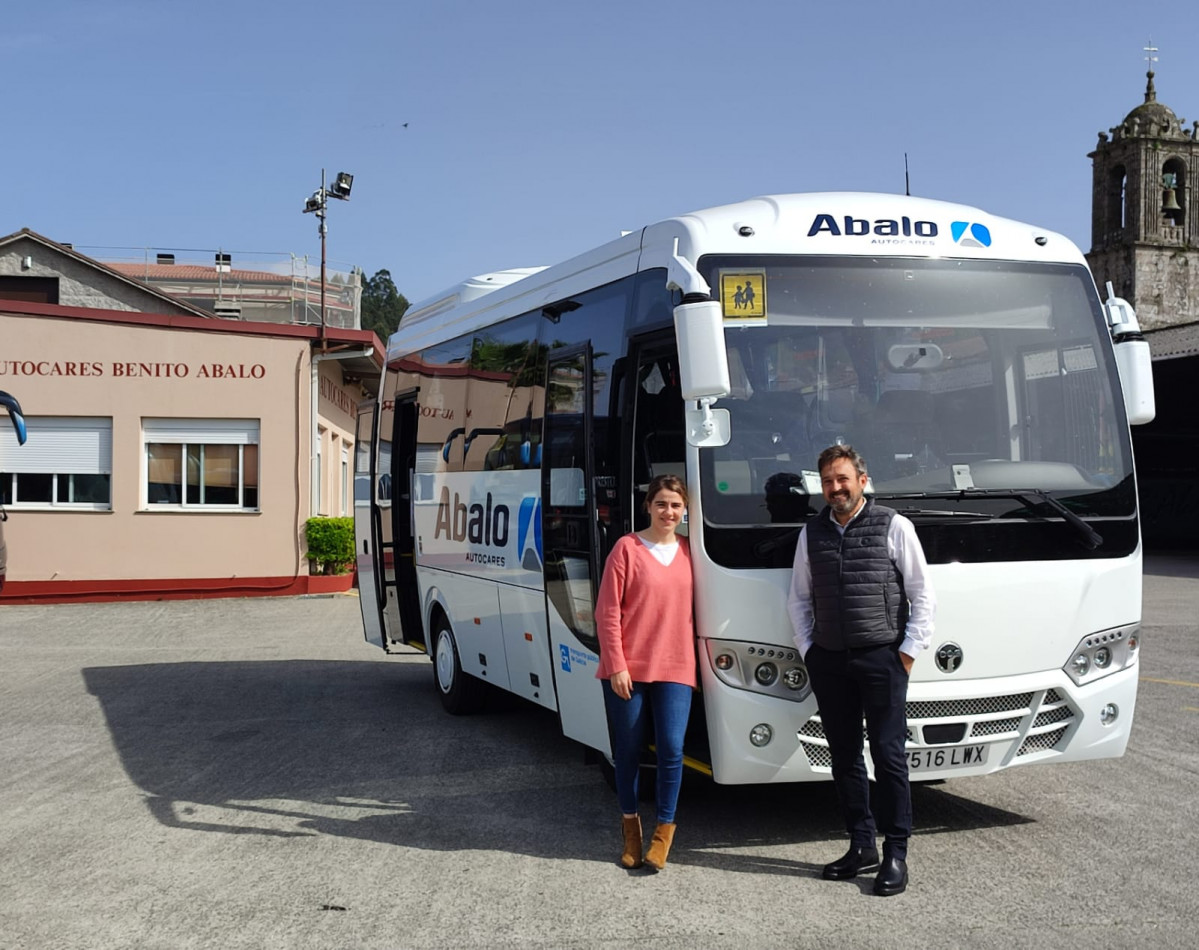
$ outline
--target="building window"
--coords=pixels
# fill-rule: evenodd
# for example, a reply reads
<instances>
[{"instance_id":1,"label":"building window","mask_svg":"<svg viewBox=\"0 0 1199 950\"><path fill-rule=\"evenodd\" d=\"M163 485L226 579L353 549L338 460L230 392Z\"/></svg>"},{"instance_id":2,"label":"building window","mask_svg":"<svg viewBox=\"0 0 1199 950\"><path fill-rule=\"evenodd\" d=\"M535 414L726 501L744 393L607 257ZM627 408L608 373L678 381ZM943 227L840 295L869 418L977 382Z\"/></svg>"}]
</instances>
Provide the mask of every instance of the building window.
<instances>
[{"instance_id":1,"label":"building window","mask_svg":"<svg viewBox=\"0 0 1199 950\"><path fill-rule=\"evenodd\" d=\"M50 277L6 275L0 277L0 299L5 299L27 302L59 304L59 277Z\"/></svg>"},{"instance_id":2,"label":"building window","mask_svg":"<svg viewBox=\"0 0 1199 950\"><path fill-rule=\"evenodd\" d=\"M0 504L15 507L111 510L112 436L112 418L64 417L26 417L28 440L24 446L19 446L12 428L0 428L0 457L3 469L0 473Z\"/></svg>"},{"instance_id":3,"label":"building window","mask_svg":"<svg viewBox=\"0 0 1199 950\"><path fill-rule=\"evenodd\" d=\"M318 434L316 450L315 489L315 494L317 510L313 513L317 516L322 516L325 509L323 491L324 486L323 459L323 448L326 436L326 429L318 426Z\"/></svg>"},{"instance_id":4,"label":"building window","mask_svg":"<svg viewBox=\"0 0 1199 950\"><path fill-rule=\"evenodd\" d=\"M342 448L341 476L341 515L344 517L350 513L349 492L350 479L349 468L349 457L350 453L348 448Z\"/></svg>"},{"instance_id":5,"label":"building window","mask_svg":"<svg viewBox=\"0 0 1199 950\"><path fill-rule=\"evenodd\" d=\"M145 506L154 509L165 507L210 510L256 510L260 508L259 489L259 421L251 420L143 419Z\"/></svg>"}]
</instances>

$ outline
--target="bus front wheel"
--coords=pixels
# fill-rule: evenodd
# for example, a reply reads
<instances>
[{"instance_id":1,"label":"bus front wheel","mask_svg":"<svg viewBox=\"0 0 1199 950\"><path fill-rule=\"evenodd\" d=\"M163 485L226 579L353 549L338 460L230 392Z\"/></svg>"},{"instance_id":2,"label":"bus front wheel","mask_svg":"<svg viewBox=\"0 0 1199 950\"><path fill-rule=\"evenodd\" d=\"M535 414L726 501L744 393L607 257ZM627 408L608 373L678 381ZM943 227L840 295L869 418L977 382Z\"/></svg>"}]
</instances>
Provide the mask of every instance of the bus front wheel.
<instances>
[{"instance_id":1,"label":"bus front wheel","mask_svg":"<svg viewBox=\"0 0 1199 950\"><path fill-rule=\"evenodd\" d=\"M443 707L452 715L465 715L478 711L483 701L485 684L462 670L457 645L448 621L443 618L438 621L434 634L434 679Z\"/></svg>"}]
</instances>

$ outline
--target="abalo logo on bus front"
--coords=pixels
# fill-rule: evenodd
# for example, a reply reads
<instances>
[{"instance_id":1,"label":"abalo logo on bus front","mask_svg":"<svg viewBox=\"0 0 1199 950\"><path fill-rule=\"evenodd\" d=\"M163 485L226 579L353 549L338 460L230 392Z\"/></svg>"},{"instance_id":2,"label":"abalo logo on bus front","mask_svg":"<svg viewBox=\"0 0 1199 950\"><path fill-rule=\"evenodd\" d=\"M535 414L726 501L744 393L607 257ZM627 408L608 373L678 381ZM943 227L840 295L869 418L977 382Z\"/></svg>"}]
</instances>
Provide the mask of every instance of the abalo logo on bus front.
<instances>
[{"instance_id":1,"label":"abalo logo on bus front","mask_svg":"<svg viewBox=\"0 0 1199 950\"><path fill-rule=\"evenodd\" d=\"M823 235L831 237L868 237L871 244L932 245L941 232L937 222L902 216L898 218L870 218L820 213L815 215L807 233L808 238ZM954 221L950 223L950 236L958 246L984 248L991 246L992 238L989 229L980 222Z\"/></svg>"},{"instance_id":2,"label":"abalo logo on bus front","mask_svg":"<svg viewBox=\"0 0 1199 950\"><path fill-rule=\"evenodd\" d=\"M938 223L927 220L913 219L909 217L867 219L848 215L838 216L827 213L817 213L807 233L808 238L824 234L830 237L869 237L872 244L932 244L939 233Z\"/></svg>"},{"instance_id":3,"label":"abalo logo on bus front","mask_svg":"<svg viewBox=\"0 0 1199 950\"><path fill-rule=\"evenodd\" d=\"M984 224L961 221L954 221L951 225L951 233L954 241L961 246L974 247L990 247L992 240L989 229Z\"/></svg>"}]
</instances>

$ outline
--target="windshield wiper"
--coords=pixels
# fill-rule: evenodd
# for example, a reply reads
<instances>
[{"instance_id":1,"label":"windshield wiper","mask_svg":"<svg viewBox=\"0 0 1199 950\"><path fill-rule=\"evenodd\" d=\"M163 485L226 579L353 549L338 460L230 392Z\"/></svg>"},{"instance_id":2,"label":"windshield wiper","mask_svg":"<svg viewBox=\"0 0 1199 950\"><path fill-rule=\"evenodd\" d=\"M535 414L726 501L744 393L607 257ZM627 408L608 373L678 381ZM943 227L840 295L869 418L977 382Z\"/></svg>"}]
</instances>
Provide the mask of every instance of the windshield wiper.
<instances>
[{"instance_id":1,"label":"windshield wiper","mask_svg":"<svg viewBox=\"0 0 1199 950\"><path fill-rule=\"evenodd\" d=\"M1021 501L1028 505L1038 502L1044 503L1062 516L1065 521L1078 531L1089 549L1095 549L1103 543L1103 537L1074 512L1044 490L1034 488L1010 489L963 488L959 490L899 493L887 493L881 497L892 499L949 498L963 499L975 497L994 497L1009 498Z\"/></svg>"},{"instance_id":2,"label":"windshield wiper","mask_svg":"<svg viewBox=\"0 0 1199 950\"><path fill-rule=\"evenodd\" d=\"M994 515L980 512L943 509L931 509L912 507L896 508L897 513L909 516L961 517L993 519Z\"/></svg>"}]
</instances>

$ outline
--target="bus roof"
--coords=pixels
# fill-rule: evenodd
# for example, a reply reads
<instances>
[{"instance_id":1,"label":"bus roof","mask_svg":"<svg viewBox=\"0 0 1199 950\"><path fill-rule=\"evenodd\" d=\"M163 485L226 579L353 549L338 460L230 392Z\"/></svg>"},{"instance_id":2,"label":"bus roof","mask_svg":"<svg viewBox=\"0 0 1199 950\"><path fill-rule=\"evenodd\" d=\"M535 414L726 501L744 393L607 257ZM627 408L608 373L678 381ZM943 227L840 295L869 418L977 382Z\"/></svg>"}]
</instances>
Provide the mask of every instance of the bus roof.
<instances>
[{"instance_id":1,"label":"bus roof","mask_svg":"<svg viewBox=\"0 0 1199 950\"><path fill-rule=\"evenodd\" d=\"M764 196L665 219L550 267L519 268L478 276L412 306L389 341L388 358L393 359L562 300L644 269L667 266L678 241L678 253L694 263L705 254L935 257L1055 262L1085 265L1085 258L1074 244L1060 234L989 214L973 207L913 196L849 192L831 192Z\"/></svg>"}]
</instances>

